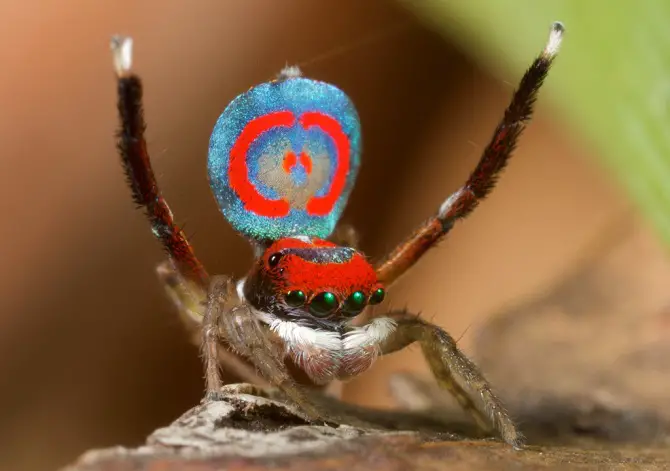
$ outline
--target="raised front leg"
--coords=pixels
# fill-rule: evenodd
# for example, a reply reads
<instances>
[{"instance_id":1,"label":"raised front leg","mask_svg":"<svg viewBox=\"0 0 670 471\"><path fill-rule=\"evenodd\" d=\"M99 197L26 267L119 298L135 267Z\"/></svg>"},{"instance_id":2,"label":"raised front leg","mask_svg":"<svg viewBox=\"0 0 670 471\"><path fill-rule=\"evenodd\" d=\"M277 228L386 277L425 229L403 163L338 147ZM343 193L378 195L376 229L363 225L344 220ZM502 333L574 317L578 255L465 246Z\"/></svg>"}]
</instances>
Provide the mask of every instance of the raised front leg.
<instances>
[{"instance_id":1,"label":"raised front leg","mask_svg":"<svg viewBox=\"0 0 670 471\"><path fill-rule=\"evenodd\" d=\"M502 119L485 149L477 166L464 185L443 202L436 215L427 221L407 240L390 253L376 269L379 280L388 287L405 272L429 249L442 239L452 228L457 220L467 217L475 208L479 202L489 194L494 187L501 172L505 167L517 144L518 140L531 117L538 92L558 51L564 30L561 23L554 23L546 47L525 73Z\"/></svg>"},{"instance_id":2,"label":"raised front leg","mask_svg":"<svg viewBox=\"0 0 670 471\"><path fill-rule=\"evenodd\" d=\"M111 44L114 65L117 78L118 107L120 126L117 135L117 145L134 201L138 206L144 209L155 237L159 239L176 268L183 277L206 290L208 283L208 274L196 256L183 231L175 224L172 212L162 196L153 172L144 135L146 125L143 115L143 89L141 79L131 71L132 59L132 39L127 37L114 37Z\"/></svg>"},{"instance_id":3,"label":"raised front leg","mask_svg":"<svg viewBox=\"0 0 670 471\"><path fill-rule=\"evenodd\" d=\"M383 341L380 347L382 355L395 352L415 342L419 343L423 353L439 385L451 393L463 409L471 413L476 422L485 430L490 430L489 422L478 406L478 396L489 419L504 441L518 449L523 445L523 438L499 398L493 392L491 386L474 363L461 352L453 338L439 327L425 321L415 315L403 311L399 311L384 315L397 321L397 327L393 333ZM468 389L476 394L468 393Z\"/></svg>"},{"instance_id":4,"label":"raised front leg","mask_svg":"<svg viewBox=\"0 0 670 471\"><path fill-rule=\"evenodd\" d=\"M112 40L111 46L117 81L119 125L117 146L132 194L134 202L145 211L154 235L162 244L170 259L157 267L158 277L191 334L197 333L198 342L206 310L209 276L195 254L183 231L175 224L172 212L160 191L154 175L144 135L146 125L143 115L143 89L141 79L131 71L132 53L132 39L124 37L117 37ZM259 380L253 369L227 350L220 349L219 358L229 371L242 380L258 384ZM212 371L212 364L207 365L208 391L214 387L209 383L216 383Z\"/></svg>"}]
</instances>

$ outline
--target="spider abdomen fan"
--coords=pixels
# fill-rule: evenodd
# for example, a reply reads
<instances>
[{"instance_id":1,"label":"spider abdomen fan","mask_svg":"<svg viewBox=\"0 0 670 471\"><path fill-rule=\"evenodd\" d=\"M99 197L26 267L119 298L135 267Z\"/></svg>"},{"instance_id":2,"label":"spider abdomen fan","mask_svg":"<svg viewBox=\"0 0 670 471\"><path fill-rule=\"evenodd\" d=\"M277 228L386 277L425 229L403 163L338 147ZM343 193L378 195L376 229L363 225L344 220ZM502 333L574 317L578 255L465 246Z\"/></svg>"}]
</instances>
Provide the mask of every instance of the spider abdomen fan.
<instances>
[{"instance_id":1,"label":"spider abdomen fan","mask_svg":"<svg viewBox=\"0 0 670 471\"><path fill-rule=\"evenodd\" d=\"M333 231L355 182L360 162L361 133L358 115L352 102L343 91L331 84L302 77L292 67L274 80L253 87L233 100L222 113L214 127L209 144L208 169L210 184L221 211L236 230L251 239L274 240L293 235L328 237Z\"/></svg>"}]
</instances>

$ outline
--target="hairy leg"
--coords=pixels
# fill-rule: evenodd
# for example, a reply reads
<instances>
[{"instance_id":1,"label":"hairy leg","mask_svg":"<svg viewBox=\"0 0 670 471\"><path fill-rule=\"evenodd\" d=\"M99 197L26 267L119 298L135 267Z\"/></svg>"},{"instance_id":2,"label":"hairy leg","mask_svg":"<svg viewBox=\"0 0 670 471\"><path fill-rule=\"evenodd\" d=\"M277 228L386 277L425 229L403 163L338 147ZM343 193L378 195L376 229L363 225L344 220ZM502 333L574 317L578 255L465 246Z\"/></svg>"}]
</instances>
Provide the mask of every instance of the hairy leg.
<instances>
[{"instance_id":1,"label":"hairy leg","mask_svg":"<svg viewBox=\"0 0 670 471\"><path fill-rule=\"evenodd\" d=\"M196 344L199 344L203 318L205 313L207 302L207 290L198 283L194 283L182 276L172 260L168 259L158 265L156 269L160 284L162 285L168 297L176 308L179 315L185 327L190 334L195 336L193 339Z\"/></svg>"},{"instance_id":2,"label":"hairy leg","mask_svg":"<svg viewBox=\"0 0 670 471\"><path fill-rule=\"evenodd\" d=\"M506 166L517 144L518 140L531 117L538 93L558 51L563 33L563 26L559 23L555 23L552 28L547 45L525 73L490 141L483 153L477 166L464 185L443 202L436 215L427 221L407 240L391 252L376 268L379 280L388 287L418 261L423 254L441 240L454 226L455 222L468 216L475 208L493 189L501 172Z\"/></svg>"},{"instance_id":3,"label":"hairy leg","mask_svg":"<svg viewBox=\"0 0 670 471\"><path fill-rule=\"evenodd\" d=\"M175 224L172 212L160 191L152 167L144 134L146 126L143 110L143 87L140 77L132 72L132 39L127 37L114 37L111 43L114 65L117 77L118 112L120 125L117 134L117 146L134 202L143 209L151 225L152 232L159 240L180 274L186 279L206 289L208 282L208 274L196 256L183 231Z\"/></svg>"},{"instance_id":4,"label":"hairy leg","mask_svg":"<svg viewBox=\"0 0 670 471\"><path fill-rule=\"evenodd\" d=\"M219 336L219 325L225 317L230 317L233 310L239 303L234 281L230 277L220 276L214 276L211 281L201 328L201 345L206 377L206 399L216 399L223 384L219 367L221 363L226 370L246 382L267 388L267 383L257 375L254 368L244 362L224 345L220 345L221 340L228 340Z\"/></svg>"},{"instance_id":5,"label":"hairy leg","mask_svg":"<svg viewBox=\"0 0 670 471\"><path fill-rule=\"evenodd\" d=\"M323 416L302 389L292 378L284 362L284 346L278 337L257 320L250 306L240 302L237 296L235 283L229 278L215 277L211 287L208 299L208 307L203 326L203 350L207 373L208 395L209 399L216 399L216 394L212 391L218 391L221 387L219 372L216 364L218 340L228 343L234 352L252 362L260 374L269 384L278 388L304 412L312 420L320 420Z\"/></svg>"},{"instance_id":6,"label":"hairy leg","mask_svg":"<svg viewBox=\"0 0 670 471\"><path fill-rule=\"evenodd\" d=\"M205 348L218 357L218 364L222 365L224 371L236 381L241 381L262 387L266 385L265 381L257 375L254 368L235 354L225 344L220 348L213 350L211 344L207 344L205 330L212 327L205 327L213 316L208 311L212 309L217 310L219 306L212 306L212 297L198 284L184 278L176 268L170 259L157 266L157 273L160 281L169 297L177 308L178 313L188 332L194 344L201 346L203 350L203 358L209 358L205 356ZM208 395L220 381L220 374L218 382L212 374L212 366L206 362L205 366ZM216 284L217 277L213 277L211 285Z\"/></svg>"},{"instance_id":7,"label":"hairy leg","mask_svg":"<svg viewBox=\"0 0 670 471\"><path fill-rule=\"evenodd\" d=\"M132 39L125 37L114 37L111 46L117 79L118 108L120 125L117 135L117 146L134 202L143 209L150 223L153 234L159 239L170 259L157 267L157 274L168 295L177 308L180 316L191 333L200 332L206 309L209 275L195 254L183 231L175 224L172 212L160 191L152 167L144 134L146 126L143 110L143 86L140 77L132 72ZM229 351L219 351L219 357L228 369L242 380L257 383L259 379L254 370ZM217 382L211 364L207 364L208 392ZM204 347L211 349L211 345Z\"/></svg>"},{"instance_id":8,"label":"hairy leg","mask_svg":"<svg viewBox=\"0 0 670 471\"><path fill-rule=\"evenodd\" d=\"M474 418L485 430L490 429L485 418L478 407L472 395L468 394L467 389L473 391L479 397L492 423L504 441L517 448L523 446L523 437L506 411L502 403L492 390L491 386L474 363L461 352L453 338L441 328L425 321L416 316L403 311L389 313L384 316L394 319L397 323L397 328L380 346L382 355L395 352L415 342L419 343L423 353L439 385L450 392L464 409L472 414Z\"/></svg>"}]
</instances>

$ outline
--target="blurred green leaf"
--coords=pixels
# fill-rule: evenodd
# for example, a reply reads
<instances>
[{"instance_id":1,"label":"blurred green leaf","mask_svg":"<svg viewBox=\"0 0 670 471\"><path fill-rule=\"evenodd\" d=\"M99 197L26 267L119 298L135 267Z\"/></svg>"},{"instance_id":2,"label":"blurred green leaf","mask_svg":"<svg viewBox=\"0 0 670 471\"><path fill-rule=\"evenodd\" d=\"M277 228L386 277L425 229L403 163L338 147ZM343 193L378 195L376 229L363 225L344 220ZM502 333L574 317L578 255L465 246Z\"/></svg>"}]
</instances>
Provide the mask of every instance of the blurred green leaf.
<instances>
[{"instance_id":1,"label":"blurred green leaf","mask_svg":"<svg viewBox=\"0 0 670 471\"><path fill-rule=\"evenodd\" d=\"M623 1L587 0L557 0L553 1L519 0L401 0L401 2L485 64L500 77L519 76L545 44L552 21L564 22L566 33L561 51L541 95L550 100L570 131L576 133L599 153L605 166L613 171L640 209L653 223L666 243L670 247L670 80L670 0Z\"/></svg>"}]
</instances>

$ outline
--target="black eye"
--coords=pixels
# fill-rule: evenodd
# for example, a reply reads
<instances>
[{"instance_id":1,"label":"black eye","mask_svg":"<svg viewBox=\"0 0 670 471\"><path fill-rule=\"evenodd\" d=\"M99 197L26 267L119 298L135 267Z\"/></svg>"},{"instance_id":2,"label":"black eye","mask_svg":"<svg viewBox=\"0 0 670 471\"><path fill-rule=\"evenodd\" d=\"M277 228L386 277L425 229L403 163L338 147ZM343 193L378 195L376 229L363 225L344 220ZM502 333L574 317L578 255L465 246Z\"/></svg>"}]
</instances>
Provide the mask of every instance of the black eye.
<instances>
[{"instance_id":1,"label":"black eye","mask_svg":"<svg viewBox=\"0 0 670 471\"><path fill-rule=\"evenodd\" d=\"M286 293L285 298L286 304L292 307L297 307L301 306L305 303L306 297L305 293L300 290L293 290Z\"/></svg>"},{"instance_id":2,"label":"black eye","mask_svg":"<svg viewBox=\"0 0 670 471\"><path fill-rule=\"evenodd\" d=\"M374 291L370 297L370 301L369 299L370 304L377 304L381 303L384 299L385 295L385 290L382 288L378 288L378 289Z\"/></svg>"},{"instance_id":3,"label":"black eye","mask_svg":"<svg viewBox=\"0 0 670 471\"><path fill-rule=\"evenodd\" d=\"M365 294L361 291L356 291L349 296L345 301L342 308L342 312L347 315L353 317L357 315L364 309L366 302L366 298Z\"/></svg>"},{"instance_id":4,"label":"black eye","mask_svg":"<svg viewBox=\"0 0 670 471\"><path fill-rule=\"evenodd\" d=\"M316 317L327 317L338 308L338 302L336 297L333 293L327 292L322 292L315 296L309 304L309 312Z\"/></svg>"},{"instance_id":5,"label":"black eye","mask_svg":"<svg viewBox=\"0 0 670 471\"><path fill-rule=\"evenodd\" d=\"M268 263L271 268L272 268L276 267L280 260L282 256L282 254L278 252L273 254L268 258Z\"/></svg>"}]
</instances>

